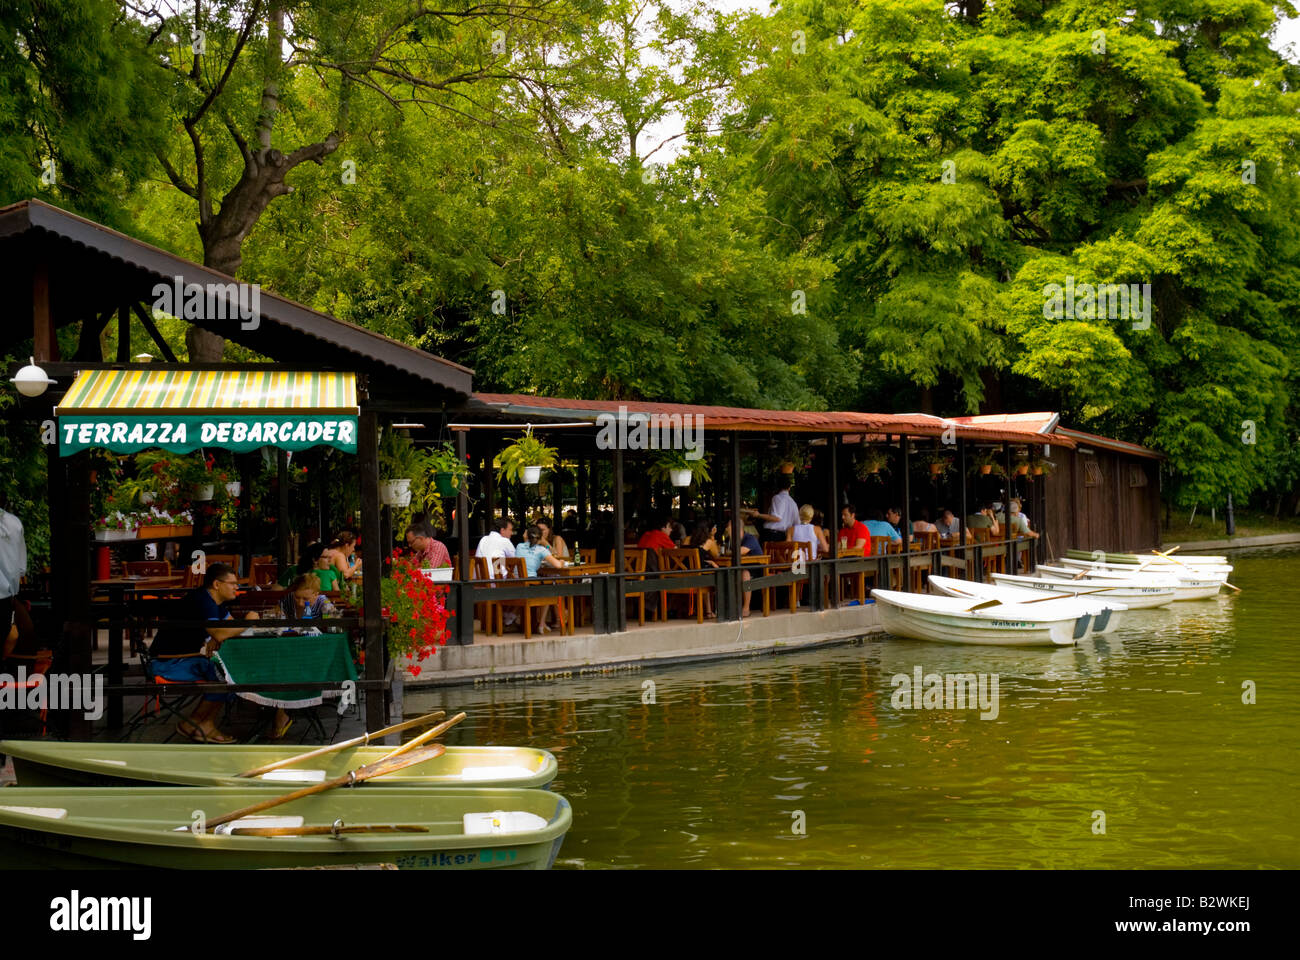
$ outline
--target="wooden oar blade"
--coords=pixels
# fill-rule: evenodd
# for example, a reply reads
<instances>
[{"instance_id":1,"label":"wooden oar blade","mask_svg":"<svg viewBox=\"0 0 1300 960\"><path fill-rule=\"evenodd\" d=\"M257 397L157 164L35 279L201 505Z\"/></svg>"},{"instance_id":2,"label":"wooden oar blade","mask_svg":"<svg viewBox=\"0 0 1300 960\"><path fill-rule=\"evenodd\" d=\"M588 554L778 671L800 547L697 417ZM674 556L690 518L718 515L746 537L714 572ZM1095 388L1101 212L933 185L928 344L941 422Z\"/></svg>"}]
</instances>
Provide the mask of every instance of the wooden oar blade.
<instances>
[{"instance_id":1,"label":"wooden oar blade","mask_svg":"<svg viewBox=\"0 0 1300 960\"><path fill-rule=\"evenodd\" d=\"M445 715L445 711L439 710L415 719L397 724L345 741L295 755L242 772L235 776L242 778L253 778L272 771L324 755L357 746L362 746L388 735L435 723Z\"/></svg>"},{"instance_id":2,"label":"wooden oar blade","mask_svg":"<svg viewBox=\"0 0 1300 960\"><path fill-rule=\"evenodd\" d=\"M971 612L995 606L1003 605L1003 601L997 600L986 600L976 604L966 609L966 612Z\"/></svg>"},{"instance_id":3,"label":"wooden oar blade","mask_svg":"<svg viewBox=\"0 0 1300 960\"><path fill-rule=\"evenodd\" d=\"M442 744L427 745L400 755L383 758L369 765L358 768L355 772L355 782L360 783L378 777L387 775L410 766L422 763L443 755L446 749Z\"/></svg>"}]
</instances>

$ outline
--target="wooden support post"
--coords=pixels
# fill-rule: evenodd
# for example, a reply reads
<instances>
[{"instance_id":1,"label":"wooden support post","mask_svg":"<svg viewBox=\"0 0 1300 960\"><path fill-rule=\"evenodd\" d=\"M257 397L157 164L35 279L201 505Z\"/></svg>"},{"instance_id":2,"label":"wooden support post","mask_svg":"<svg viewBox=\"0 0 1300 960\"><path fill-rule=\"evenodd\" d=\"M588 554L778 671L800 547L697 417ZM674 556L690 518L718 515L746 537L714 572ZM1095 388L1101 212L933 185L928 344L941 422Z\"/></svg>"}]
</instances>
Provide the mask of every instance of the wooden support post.
<instances>
[{"instance_id":1,"label":"wooden support post","mask_svg":"<svg viewBox=\"0 0 1300 960\"><path fill-rule=\"evenodd\" d=\"M736 431L731 431L728 438L730 450L730 475L732 519L731 542L732 565L729 571L731 581L726 616L730 619L741 619L744 599L743 586L744 588L741 552L741 541L744 535L743 529L744 525L742 516L739 435Z\"/></svg>"},{"instance_id":2,"label":"wooden support post","mask_svg":"<svg viewBox=\"0 0 1300 960\"><path fill-rule=\"evenodd\" d=\"M89 675L92 670L92 646L96 633L90 601L91 551L89 456L85 450L67 459L66 511L62 534L66 544L63 567L57 568L58 575L67 579L69 588L65 603L65 635L68 645L68 673L75 675ZM91 724L79 710L69 713L69 734L72 739L90 739ZM123 653L120 645L108 651L110 684L121 684ZM116 711L109 710L108 722L121 726L122 701L120 697L116 699Z\"/></svg>"},{"instance_id":3,"label":"wooden support post","mask_svg":"<svg viewBox=\"0 0 1300 960\"><path fill-rule=\"evenodd\" d=\"M121 363L129 362L131 358L130 347L130 326L129 321L130 309L128 304L123 304L118 307L117 343L116 360Z\"/></svg>"},{"instance_id":4,"label":"wooden support post","mask_svg":"<svg viewBox=\"0 0 1300 960\"><path fill-rule=\"evenodd\" d=\"M1014 546L1011 542L1010 529L1010 500L1013 495L1014 473L1012 458L1012 450L1009 444L1004 442L1003 446L1007 480L1006 485L1006 491L1003 497L1003 515L1006 521L1002 530L1003 539L1007 541L1006 548L1006 569L1009 574L1016 574L1015 564L1016 558Z\"/></svg>"},{"instance_id":5,"label":"wooden support post","mask_svg":"<svg viewBox=\"0 0 1300 960\"><path fill-rule=\"evenodd\" d=\"M957 518L957 544L961 548L958 554L961 558L963 565L968 567L966 561L965 538L966 519L968 510L966 460L966 447L964 438L958 440L958 454L960 495L959 514Z\"/></svg>"},{"instance_id":6,"label":"wooden support post","mask_svg":"<svg viewBox=\"0 0 1300 960\"><path fill-rule=\"evenodd\" d=\"M384 626L380 611L381 603L382 556L380 546L378 442L378 425L376 412L363 408L360 413L358 431L358 452L360 479L363 592L364 618L365 679L372 682L384 680L386 653ZM365 716L366 730L377 730L387 725L384 691L377 684L367 687Z\"/></svg>"},{"instance_id":7,"label":"wooden support post","mask_svg":"<svg viewBox=\"0 0 1300 960\"><path fill-rule=\"evenodd\" d=\"M33 357L36 363L55 362L60 359L56 333L51 312L49 272L47 264L43 261L34 265L32 275L33 331Z\"/></svg>"},{"instance_id":8,"label":"wooden support post","mask_svg":"<svg viewBox=\"0 0 1300 960\"><path fill-rule=\"evenodd\" d=\"M839 586L838 563L838 523L839 519L838 468L839 445L837 434L828 434L827 439L827 449L829 457L828 474L829 495L827 502L829 506L828 524L829 558L832 562L830 566L831 574L829 588L828 602L831 609L839 605Z\"/></svg>"},{"instance_id":9,"label":"wooden support post","mask_svg":"<svg viewBox=\"0 0 1300 960\"><path fill-rule=\"evenodd\" d=\"M288 461L285 449L276 448L277 468L277 563L282 573L288 569L293 560L290 556L289 541L288 503L289 499ZM322 540L327 540L328 534L322 531Z\"/></svg>"},{"instance_id":10,"label":"wooden support post","mask_svg":"<svg viewBox=\"0 0 1300 960\"><path fill-rule=\"evenodd\" d=\"M624 520L623 491L624 475L623 452L622 447L615 446L613 453L613 480L614 492L613 499L614 521L614 573L618 575L613 594L616 600L616 609L613 619L618 631L626 631L625 581L621 575L624 571L624 536L623 532Z\"/></svg>"},{"instance_id":11,"label":"wooden support post","mask_svg":"<svg viewBox=\"0 0 1300 960\"><path fill-rule=\"evenodd\" d=\"M578 462L577 491L578 533L580 537L584 534L588 524L588 512L587 499L589 482L588 481L588 458L580 456Z\"/></svg>"},{"instance_id":12,"label":"wooden support post","mask_svg":"<svg viewBox=\"0 0 1300 960\"><path fill-rule=\"evenodd\" d=\"M900 437L902 470L903 500L900 519L902 543L901 551L903 559L900 580L902 591L910 591L910 574L911 570L910 549L910 466L909 437L905 434Z\"/></svg>"},{"instance_id":13,"label":"wooden support post","mask_svg":"<svg viewBox=\"0 0 1300 960\"><path fill-rule=\"evenodd\" d=\"M467 483L463 481L458 485L456 503L456 531L458 542L458 558L461 581L458 585L457 608L451 632L452 639L459 645L473 644L474 609L470 598L471 590L465 587L463 581L471 580L473 575L469 542L468 494ZM467 432L459 429L456 433L456 448L458 457L463 461L467 458Z\"/></svg>"}]
</instances>

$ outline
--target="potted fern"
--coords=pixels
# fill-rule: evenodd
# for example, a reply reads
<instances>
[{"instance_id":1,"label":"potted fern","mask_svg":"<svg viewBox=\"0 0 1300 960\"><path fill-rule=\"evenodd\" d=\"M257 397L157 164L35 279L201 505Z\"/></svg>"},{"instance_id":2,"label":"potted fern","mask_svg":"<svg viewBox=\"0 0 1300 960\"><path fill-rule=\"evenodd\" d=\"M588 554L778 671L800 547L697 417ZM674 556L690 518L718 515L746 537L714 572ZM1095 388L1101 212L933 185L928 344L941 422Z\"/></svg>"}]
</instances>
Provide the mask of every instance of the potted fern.
<instances>
[{"instance_id":1,"label":"potted fern","mask_svg":"<svg viewBox=\"0 0 1300 960\"><path fill-rule=\"evenodd\" d=\"M803 470L808 466L810 459L808 452L804 444L797 442L792 441L787 442L781 455L780 470L783 474L791 474L797 470Z\"/></svg>"},{"instance_id":2,"label":"potted fern","mask_svg":"<svg viewBox=\"0 0 1300 960\"><path fill-rule=\"evenodd\" d=\"M873 476L877 476L882 470L888 473L888 465L891 459L889 451L881 447L867 447L860 452L857 459L855 472L858 479L864 481Z\"/></svg>"},{"instance_id":3,"label":"potted fern","mask_svg":"<svg viewBox=\"0 0 1300 960\"><path fill-rule=\"evenodd\" d=\"M383 480L380 486L380 502L390 506L405 507L411 503L411 483L428 470L426 457L409 438L390 428L384 432L379 445L379 459Z\"/></svg>"},{"instance_id":4,"label":"potted fern","mask_svg":"<svg viewBox=\"0 0 1300 960\"><path fill-rule=\"evenodd\" d=\"M936 451L922 455L920 459L921 463L927 465L932 478L938 479L948 472L952 466L952 457L947 454Z\"/></svg>"},{"instance_id":5,"label":"potted fern","mask_svg":"<svg viewBox=\"0 0 1300 960\"><path fill-rule=\"evenodd\" d=\"M520 480L525 484L537 484L540 480L541 469L554 466L557 456L556 449L548 446L528 432L498 454L498 476L510 481Z\"/></svg>"},{"instance_id":6,"label":"potted fern","mask_svg":"<svg viewBox=\"0 0 1300 960\"><path fill-rule=\"evenodd\" d=\"M993 474L999 476L1005 475L1005 470L994 452L987 452L982 454L978 454L972 458L972 469L980 475L986 475Z\"/></svg>"},{"instance_id":7,"label":"potted fern","mask_svg":"<svg viewBox=\"0 0 1300 960\"><path fill-rule=\"evenodd\" d=\"M707 458L689 459L684 450L669 450L661 453L648 467L647 474L651 480L662 482L666 480L674 487L688 487L692 482L705 483L711 481L707 465Z\"/></svg>"}]
</instances>

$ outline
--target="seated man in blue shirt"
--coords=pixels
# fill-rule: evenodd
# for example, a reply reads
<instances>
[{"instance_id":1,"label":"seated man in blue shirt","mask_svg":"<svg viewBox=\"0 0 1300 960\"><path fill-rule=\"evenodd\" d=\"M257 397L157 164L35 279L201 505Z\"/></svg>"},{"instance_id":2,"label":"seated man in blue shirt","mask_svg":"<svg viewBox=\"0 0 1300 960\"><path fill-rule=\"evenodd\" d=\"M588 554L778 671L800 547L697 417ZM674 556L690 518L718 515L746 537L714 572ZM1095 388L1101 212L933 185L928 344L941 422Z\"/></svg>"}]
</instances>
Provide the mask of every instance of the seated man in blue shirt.
<instances>
[{"instance_id":1,"label":"seated man in blue shirt","mask_svg":"<svg viewBox=\"0 0 1300 960\"><path fill-rule=\"evenodd\" d=\"M892 542L901 542L901 535L895 527L884 520L879 510L870 510L865 524L872 537L889 537Z\"/></svg>"},{"instance_id":2,"label":"seated man in blue shirt","mask_svg":"<svg viewBox=\"0 0 1300 960\"><path fill-rule=\"evenodd\" d=\"M212 626L161 627L150 646L150 654L154 676L175 682L204 683L219 682L216 669L208 658L227 639L240 634L244 628L223 628ZM171 614L171 619L192 622L232 619L226 606L237 597L239 584L235 569L223 563L214 563L207 567L203 586L192 591L177 603ZM216 717L231 694L206 694L187 720L178 725L178 732L197 743L231 743L235 740L216 726ZM257 613L250 612L246 618L257 619Z\"/></svg>"}]
</instances>

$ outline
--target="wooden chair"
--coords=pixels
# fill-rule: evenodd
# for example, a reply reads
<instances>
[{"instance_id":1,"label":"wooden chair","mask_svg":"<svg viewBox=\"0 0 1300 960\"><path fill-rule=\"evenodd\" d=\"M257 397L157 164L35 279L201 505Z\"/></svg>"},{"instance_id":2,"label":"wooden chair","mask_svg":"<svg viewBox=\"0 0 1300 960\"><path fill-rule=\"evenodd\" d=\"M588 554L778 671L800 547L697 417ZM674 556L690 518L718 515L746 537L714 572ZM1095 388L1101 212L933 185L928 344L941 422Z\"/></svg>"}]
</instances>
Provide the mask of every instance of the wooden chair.
<instances>
[{"instance_id":1,"label":"wooden chair","mask_svg":"<svg viewBox=\"0 0 1300 960\"><path fill-rule=\"evenodd\" d=\"M908 565L912 592L923 592L925 580L932 569L933 555L921 557L909 557ZM915 552L930 551L937 551L939 547L939 535L937 531L914 533L909 543L910 550Z\"/></svg>"},{"instance_id":2,"label":"wooden chair","mask_svg":"<svg viewBox=\"0 0 1300 960\"><path fill-rule=\"evenodd\" d=\"M497 613L496 604L490 601L475 603L474 616L479 622L482 632L486 634L493 630ZM483 580L496 579L497 571L493 569L493 564L488 558L474 557L471 560L473 580ZM506 572L503 565L499 572ZM496 558L498 562L505 558Z\"/></svg>"},{"instance_id":3,"label":"wooden chair","mask_svg":"<svg viewBox=\"0 0 1300 960\"><path fill-rule=\"evenodd\" d=\"M629 589L630 585L638 581L644 581L644 574L646 569L648 549L624 546L624 574L642 574L642 576L626 577L624 581L625 585L624 595L626 601L636 600L638 607L638 625L645 626L645 590ZM611 569L616 560L616 553L611 550L610 561ZM656 612L656 619L661 619L660 614Z\"/></svg>"},{"instance_id":4,"label":"wooden chair","mask_svg":"<svg viewBox=\"0 0 1300 960\"><path fill-rule=\"evenodd\" d=\"M841 574L840 579L840 600L846 599L853 590L853 586L856 585L856 598L859 604L865 604L866 596L866 589L865 584L867 571L861 570L854 573ZM865 556L865 548L859 547L847 548L839 548L838 558Z\"/></svg>"},{"instance_id":5,"label":"wooden chair","mask_svg":"<svg viewBox=\"0 0 1300 960\"><path fill-rule=\"evenodd\" d=\"M888 554L892 545L892 538L885 536L872 536L864 554L869 557L880 557ZM879 577L880 567L878 562L872 564L864 573L865 577L870 578L873 589L879 587ZM893 566L891 562L889 566L890 571L889 582L889 588L894 588Z\"/></svg>"},{"instance_id":6,"label":"wooden chair","mask_svg":"<svg viewBox=\"0 0 1300 960\"><path fill-rule=\"evenodd\" d=\"M771 563L768 572L787 572L791 570L795 558L801 553L806 560L812 556L812 544L806 541L771 541L764 546ZM808 577L789 584L789 608L791 613L796 612L801 584L808 582ZM764 616L768 614L769 604L764 600ZM775 588L764 588L770 590Z\"/></svg>"},{"instance_id":7,"label":"wooden chair","mask_svg":"<svg viewBox=\"0 0 1300 960\"><path fill-rule=\"evenodd\" d=\"M532 639L531 615L533 610L555 606L560 633L572 632L566 626L564 597L559 596L548 597L544 597L503 600L493 604L496 608L496 636L503 636L504 610L508 608L520 609L525 639ZM517 557L503 558L506 572L505 580L529 580L524 559Z\"/></svg>"},{"instance_id":8,"label":"wooden chair","mask_svg":"<svg viewBox=\"0 0 1300 960\"><path fill-rule=\"evenodd\" d=\"M251 565L251 573L249 580L251 586L264 588L277 585L278 579L278 565L273 561L267 562L254 560Z\"/></svg>"},{"instance_id":9,"label":"wooden chair","mask_svg":"<svg viewBox=\"0 0 1300 960\"><path fill-rule=\"evenodd\" d=\"M987 582L991 573L1005 573L1005 552L999 548L987 548L982 551L982 567L978 579ZM991 529L982 527L971 528L976 544L990 544L993 540Z\"/></svg>"},{"instance_id":10,"label":"wooden chair","mask_svg":"<svg viewBox=\"0 0 1300 960\"><path fill-rule=\"evenodd\" d=\"M700 580L700 561L698 549L693 548L658 549L661 574L665 576L688 577L697 582ZM704 589L699 586L660 589L660 606L664 620L667 619L666 603L668 594L684 594L690 597L698 623L703 623Z\"/></svg>"}]
</instances>

